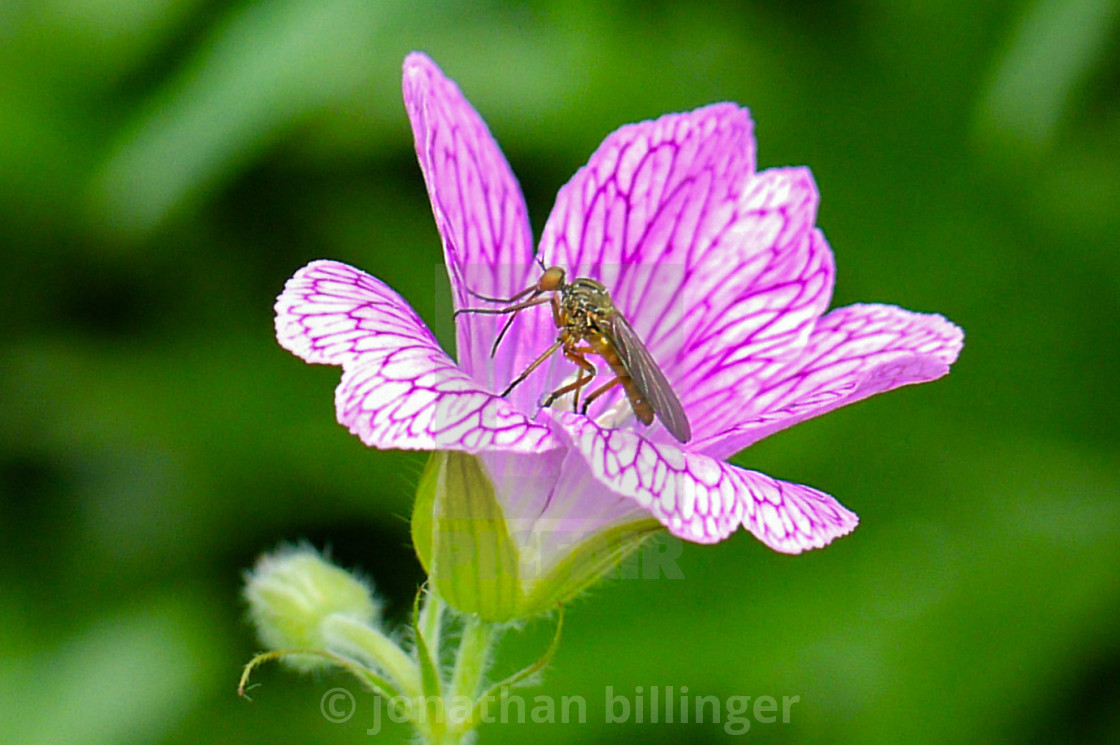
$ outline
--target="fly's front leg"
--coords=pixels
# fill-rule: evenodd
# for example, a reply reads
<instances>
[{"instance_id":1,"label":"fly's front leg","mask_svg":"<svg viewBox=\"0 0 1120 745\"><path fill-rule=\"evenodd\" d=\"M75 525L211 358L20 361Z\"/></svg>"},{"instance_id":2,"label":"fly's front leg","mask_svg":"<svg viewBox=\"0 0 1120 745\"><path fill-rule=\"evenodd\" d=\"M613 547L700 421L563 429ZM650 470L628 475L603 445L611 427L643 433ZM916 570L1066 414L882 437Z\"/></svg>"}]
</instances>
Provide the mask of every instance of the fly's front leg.
<instances>
[{"instance_id":1,"label":"fly's front leg","mask_svg":"<svg viewBox=\"0 0 1120 745\"><path fill-rule=\"evenodd\" d=\"M468 313L498 315L503 314L516 313L527 308L549 302L549 298L543 298L539 297L540 292L535 292L530 299L500 308L461 308L454 311L453 318L457 318L461 314Z\"/></svg>"},{"instance_id":2,"label":"fly's front leg","mask_svg":"<svg viewBox=\"0 0 1120 745\"><path fill-rule=\"evenodd\" d=\"M453 318L457 318L460 314L469 313L488 315L498 315L509 314L509 318L505 322L492 345L490 356L494 357L500 343L519 312L528 308L550 302L549 298L538 297L542 291L534 288L530 288L514 297L515 299L527 293L532 293L528 299L503 308L460 308L454 312Z\"/></svg>"},{"instance_id":3,"label":"fly's front leg","mask_svg":"<svg viewBox=\"0 0 1120 745\"><path fill-rule=\"evenodd\" d=\"M475 292L469 288L464 288L468 294L476 298L489 302L505 305L511 305L517 303L527 296L534 294L539 294L541 291L538 285L532 285L518 292L514 295L507 298L502 298L490 296ZM463 312L477 311L477 309L464 308L456 311L456 314Z\"/></svg>"},{"instance_id":4,"label":"fly's front leg","mask_svg":"<svg viewBox=\"0 0 1120 745\"><path fill-rule=\"evenodd\" d=\"M551 310L554 324L557 329L563 329L566 327L565 320L562 310L559 293L554 293L551 297Z\"/></svg>"}]
</instances>

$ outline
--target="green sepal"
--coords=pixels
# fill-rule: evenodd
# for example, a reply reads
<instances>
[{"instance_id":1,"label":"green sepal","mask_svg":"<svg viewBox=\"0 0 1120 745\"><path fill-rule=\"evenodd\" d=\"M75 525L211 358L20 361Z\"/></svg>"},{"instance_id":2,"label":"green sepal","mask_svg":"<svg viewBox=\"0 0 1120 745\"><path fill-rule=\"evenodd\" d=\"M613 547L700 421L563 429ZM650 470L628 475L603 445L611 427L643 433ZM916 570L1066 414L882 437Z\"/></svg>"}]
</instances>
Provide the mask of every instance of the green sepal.
<instances>
[{"instance_id":1,"label":"green sepal","mask_svg":"<svg viewBox=\"0 0 1120 745\"><path fill-rule=\"evenodd\" d=\"M420 480L412 518L413 543L420 560L443 600L461 612L476 615L486 621L502 623L516 619L521 598L519 569L519 552L509 533L504 514L480 459L470 454L452 451L435 451Z\"/></svg>"},{"instance_id":2,"label":"green sepal","mask_svg":"<svg viewBox=\"0 0 1120 745\"><path fill-rule=\"evenodd\" d=\"M572 549L544 576L535 581L519 608L519 616L525 618L548 612L577 596L593 584L614 570L621 562L635 551L650 537L666 529L653 517L618 526L596 534Z\"/></svg>"},{"instance_id":3,"label":"green sepal","mask_svg":"<svg viewBox=\"0 0 1120 745\"><path fill-rule=\"evenodd\" d=\"M432 571L432 563L431 559L435 513L435 505L436 485L439 468L440 452L433 452L430 457L419 480L410 523L413 546L426 573L430 575Z\"/></svg>"}]
</instances>

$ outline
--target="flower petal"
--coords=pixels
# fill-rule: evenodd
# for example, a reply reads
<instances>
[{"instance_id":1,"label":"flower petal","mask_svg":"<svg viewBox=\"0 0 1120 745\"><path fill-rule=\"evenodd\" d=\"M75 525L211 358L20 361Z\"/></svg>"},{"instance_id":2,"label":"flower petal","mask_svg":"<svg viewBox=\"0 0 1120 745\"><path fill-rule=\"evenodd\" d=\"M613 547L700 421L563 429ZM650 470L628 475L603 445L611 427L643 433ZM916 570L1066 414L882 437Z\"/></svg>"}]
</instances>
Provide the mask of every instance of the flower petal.
<instances>
[{"instance_id":1,"label":"flower petal","mask_svg":"<svg viewBox=\"0 0 1120 745\"><path fill-rule=\"evenodd\" d=\"M799 359L767 381L745 408L740 425L705 441L693 443L696 449L717 458L724 458L773 433L799 422L878 393L902 386L934 380L946 374L963 346L963 331L940 315L914 313L894 306L859 304L835 310L820 319L808 345Z\"/></svg>"},{"instance_id":2,"label":"flower petal","mask_svg":"<svg viewBox=\"0 0 1120 745\"><path fill-rule=\"evenodd\" d=\"M786 553L798 553L813 548L821 548L836 538L850 533L858 524L858 517L828 494L804 485L778 480L761 473L723 464L739 478L738 492L747 495L743 525L760 540L771 548Z\"/></svg>"},{"instance_id":3,"label":"flower petal","mask_svg":"<svg viewBox=\"0 0 1120 745\"><path fill-rule=\"evenodd\" d=\"M721 432L737 408L726 404L751 397L760 379L781 368L799 353L830 299L834 275L832 256L825 240L814 228L818 196L811 174L805 168L775 169L754 175L752 127L746 111L727 103L621 128L608 137L586 166L562 189L541 241L545 261L567 267L573 275L590 276L606 283L618 310L631 322L687 409L695 438ZM559 358L532 382L533 389L551 390L569 374L573 366ZM617 404L623 394L619 390L601 398L601 411ZM659 442L669 437L659 428L648 435ZM539 324L551 323L544 310L534 317Z\"/></svg>"},{"instance_id":4,"label":"flower petal","mask_svg":"<svg viewBox=\"0 0 1120 745\"><path fill-rule=\"evenodd\" d=\"M646 508L676 536L695 542L710 543L724 539L741 524L769 547L789 554L823 546L854 529L859 519L830 496L806 486L784 482L666 443L656 443L627 430L606 430L584 417L561 413L557 418L573 446L585 459L594 477L614 491Z\"/></svg>"},{"instance_id":5,"label":"flower petal","mask_svg":"<svg viewBox=\"0 0 1120 745\"><path fill-rule=\"evenodd\" d=\"M835 272L832 253L820 230L810 229L794 238L795 243L774 245L768 253L764 270L755 277L735 277L736 270L745 269L743 264L726 267L729 287L739 290L735 300L722 308L718 301L703 307L687 321L692 328L683 358L683 373L678 379L697 441L726 429L729 423L741 421L743 402L753 399L764 382L800 356L817 322L830 301Z\"/></svg>"},{"instance_id":6,"label":"flower petal","mask_svg":"<svg viewBox=\"0 0 1120 745\"><path fill-rule=\"evenodd\" d=\"M748 111L732 104L717 104L690 112L625 126L610 134L589 160L561 190L542 237L541 250L544 260L558 263L574 274L594 276L610 286L623 310L634 310L638 304L629 297L641 298L644 289L627 273L656 265L677 266L676 285L682 278L680 271L693 265L734 218L733 208L746 178L753 174L754 148Z\"/></svg>"},{"instance_id":7,"label":"flower petal","mask_svg":"<svg viewBox=\"0 0 1120 745\"><path fill-rule=\"evenodd\" d=\"M365 355L381 353L408 346L424 345L438 348L436 341L421 319L400 296L379 280L344 263L319 259L298 270L287 282L275 305L277 338L281 345L309 363L345 366L357 362Z\"/></svg>"},{"instance_id":8,"label":"flower petal","mask_svg":"<svg viewBox=\"0 0 1120 745\"><path fill-rule=\"evenodd\" d=\"M563 266L571 277L586 276L602 281L611 293L616 307L631 323L672 383L675 379L682 346L676 328L687 306L681 291L693 270L718 243L735 218L735 203L754 166L754 145L748 111L732 104L718 104L683 114L670 114L656 120L627 125L610 134L581 170L561 190L542 235L540 254L545 263ZM572 370L567 362L553 364L540 388L553 387ZM538 324L550 324L548 313L533 314Z\"/></svg>"},{"instance_id":9,"label":"flower petal","mask_svg":"<svg viewBox=\"0 0 1120 745\"><path fill-rule=\"evenodd\" d=\"M503 399L485 391L447 356L418 316L399 295L378 280L348 265L331 261L315 261L298 271L287 283L276 304L276 333L280 344L308 362L343 366L343 379L336 391L337 419L368 445L382 448L423 449L447 448L475 452L492 449L521 452L541 452L556 446L548 427L532 422Z\"/></svg>"},{"instance_id":10,"label":"flower petal","mask_svg":"<svg viewBox=\"0 0 1120 745\"><path fill-rule=\"evenodd\" d=\"M496 297L508 297L533 283L539 270L534 266L531 230L521 190L505 158L480 116L453 83L425 54L413 53L405 59L403 84L404 98L414 133L416 149L444 247L456 308L489 305L471 296L470 292ZM458 317L458 358L464 369L493 389L504 387L521 368L508 355L491 361L489 348L506 316L468 314ZM528 343L526 348L543 350L551 339L551 332L544 335L544 344ZM518 327L513 338L524 338L525 331Z\"/></svg>"}]
</instances>

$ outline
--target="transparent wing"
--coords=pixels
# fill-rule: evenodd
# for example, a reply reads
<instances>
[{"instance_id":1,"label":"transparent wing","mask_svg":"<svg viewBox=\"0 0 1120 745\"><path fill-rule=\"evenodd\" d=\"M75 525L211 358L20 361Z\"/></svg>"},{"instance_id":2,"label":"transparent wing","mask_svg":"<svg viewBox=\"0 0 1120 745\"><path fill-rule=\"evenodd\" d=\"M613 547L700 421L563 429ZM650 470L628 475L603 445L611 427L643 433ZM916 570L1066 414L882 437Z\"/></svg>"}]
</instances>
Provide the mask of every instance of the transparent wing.
<instances>
[{"instance_id":1,"label":"transparent wing","mask_svg":"<svg viewBox=\"0 0 1120 745\"><path fill-rule=\"evenodd\" d=\"M645 395L655 413L670 433L683 444L691 439L691 429L684 408L668 381L636 332L617 309L611 316L611 328L620 358L635 384Z\"/></svg>"}]
</instances>

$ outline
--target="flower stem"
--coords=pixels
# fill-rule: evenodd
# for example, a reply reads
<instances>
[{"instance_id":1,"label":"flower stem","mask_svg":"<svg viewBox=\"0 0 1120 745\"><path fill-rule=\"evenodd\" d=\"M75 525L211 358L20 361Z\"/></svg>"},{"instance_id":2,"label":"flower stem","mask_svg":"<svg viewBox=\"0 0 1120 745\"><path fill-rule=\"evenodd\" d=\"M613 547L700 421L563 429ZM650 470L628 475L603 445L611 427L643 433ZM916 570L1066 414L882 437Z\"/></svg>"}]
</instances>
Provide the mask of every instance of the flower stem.
<instances>
[{"instance_id":1,"label":"flower stem","mask_svg":"<svg viewBox=\"0 0 1120 745\"><path fill-rule=\"evenodd\" d=\"M496 625L472 615L463 618L463 628L449 682L441 674L438 645L443 636L443 624L449 620L435 591L428 591L421 606L419 596L414 618L416 647L423 697L419 720L414 722L419 738L427 745L454 745L470 741L474 730L480 722L473 714L477 706L476 697L482 686L484 674L491 658L491 648L496 640ZM465 709L461 702L469 702Z\"/></svg>"},{"instance_id":2,"label":"flower stem","mask_svg":"<svg viewBox=\"0 0 1120 745\"><path fill-rule=\"evenodd\" d=\"M387 676L404 695L412 697L421 695L420 672L416 663L391 639L379 630L341 614L332 614L323 623L323 633L331 649L342 654L371 662Z\"/></svg>"},{"instance_id":3,"label":"flower stem","mask_svg":"<svg viewBox=\"0 0 1120 745\"><path fill-rule=\"evenodd\" d=\"M460 696L473 701L479 692L483 677L490 660L490 650L496 638L496 625L482 620L476 616L471 616L466 620L456 658L451 683L451 694L454 698Z\"/></svg>"},{"instance_id":4,"label":"flower stem","mask_svg":"<svg viewBox=\"0 0 1120 745\"><path fill-rule=\"evenodd\" d=\"M443 620L444 602L433 586L428 586L424 593L420 607L417 632L423 636L426 644L437 657L442 641L441 637ZM438 665L438 659L433 661Z\"/></svg>"}]
</instances>

